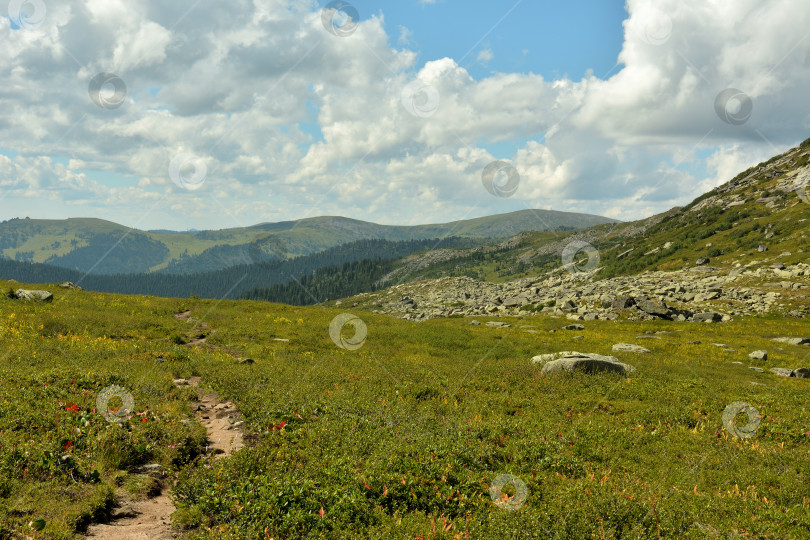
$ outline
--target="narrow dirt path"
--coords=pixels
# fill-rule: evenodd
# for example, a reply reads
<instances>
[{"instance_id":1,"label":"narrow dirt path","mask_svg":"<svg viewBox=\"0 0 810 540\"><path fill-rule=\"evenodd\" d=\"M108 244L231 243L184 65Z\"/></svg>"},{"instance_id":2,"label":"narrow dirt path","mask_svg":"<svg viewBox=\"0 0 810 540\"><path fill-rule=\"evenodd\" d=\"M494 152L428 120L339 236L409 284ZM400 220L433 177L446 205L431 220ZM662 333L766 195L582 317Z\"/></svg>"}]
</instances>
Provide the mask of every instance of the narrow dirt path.
<instances>
[{"instance_id":1,"label":"narrow dirt path","mask_svg":"<svg viewBox=\"0 0 810 540\"><path fill-rule=\"evenodd\" d=\"M244 445L243 437L241 428L242 424L236 405L229 401L222 401L215 392L200 392L200 400L196 407L197 419L207 430L210 447L218 457L228 456L233 452L241 449ZM192 377L187 380L181 379L175 380L175 385L181 386L187 385L199 387L200 377Z\"/></svg>"},{"instance_id":2,"label":"narrow dirt path","mask_svg":"<svg viewBox=\"0 0 810 540\"><path fill-rule=\"evenodd\" d=\"M169 490L162 478L164 474L160 469L148 473L157 478L161 489L158 494L148 499L139 501L121 500L118 507L112 512L112 520L108 523L91 525L88 529L85 537L102 540L169 540L180 536L171 526L170 517L175 508L168 494ZM209 443L208 451L214 453L217 458L227 456L244 446L242 423L234 403L227 401L222 401L215 392L199 392L199 401L196 407L196 420L206 428ZM199 376L187 379L175 379L174 384L178 387L190 386L198 388L201 380ZM174 316L180 320L187 320L191 312L185 312ZM202 323L207 330L209 325Z\"/></svg>"}]
</instances>

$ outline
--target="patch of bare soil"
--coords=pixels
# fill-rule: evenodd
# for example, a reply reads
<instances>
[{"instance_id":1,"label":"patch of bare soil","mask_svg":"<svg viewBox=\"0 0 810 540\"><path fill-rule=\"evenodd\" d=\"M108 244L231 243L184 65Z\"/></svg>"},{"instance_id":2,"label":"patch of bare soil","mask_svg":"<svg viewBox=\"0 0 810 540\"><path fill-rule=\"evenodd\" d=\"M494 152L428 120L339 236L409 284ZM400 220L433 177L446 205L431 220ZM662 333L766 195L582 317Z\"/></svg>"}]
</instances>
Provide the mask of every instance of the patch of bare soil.
<instances>
[{"instance_id":1,"label":"patch of bare soil","mask_svg":"<svg viewBox=\"0 0 810 540\"><path fill-rule=\"evenodd\" d=\"M123 540L141 540L145 539L162 540L169 540L177 537L170 524L170 517L175 509L165 489L158 495L146 500L133 502L129 501L122 501L121 505L113 512L112 521L106 524L96 524L89 527L86 537L96 539Z\"/></svg>"},{"instance_id":2,"label":"patch of bare soil","mask_svg":"<svg viewBox=\"0 0 810 540\"><path fill-rule=\"evenodd\" d=\"M165 540L177 538L180 534L172 529L170 518L175 509L168 495L168 488L161 482L162 488L158 494L145 500L137 501L122 500L115 510L109 523L91 525L87 531L86 538L110 540ZM239 415L235 405L228 401L221 401L218 395L212 392L200 392L200 400L196 408L196 419L207 429L209 444L209 451L215 453L217 457L228 456L245 445ZM179 387L186 386L199 387L200 377L191 377L187 379L175 379L174 384ZM190 316L190 310L174 316L180 320L187 320ZM150 474L161 474L159 471Z\"/></svg>"}]
</instances>

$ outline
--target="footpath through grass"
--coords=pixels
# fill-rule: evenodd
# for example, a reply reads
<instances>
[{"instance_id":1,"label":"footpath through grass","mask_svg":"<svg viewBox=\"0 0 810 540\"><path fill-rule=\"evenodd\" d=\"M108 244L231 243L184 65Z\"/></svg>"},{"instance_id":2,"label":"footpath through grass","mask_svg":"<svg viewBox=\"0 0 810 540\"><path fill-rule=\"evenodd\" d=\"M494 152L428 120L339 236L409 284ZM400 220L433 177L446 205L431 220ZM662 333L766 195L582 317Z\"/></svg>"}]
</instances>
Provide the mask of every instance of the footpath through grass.
<instances>
[{"instance_id":1,"label":"footpath through grass","mask_svg":"<svg viewBox=\"0 0 810 540\"><path fill-rule=\"evenodd\" d=\"M505 329L470 325L466 318L413 323L356 311L367 328L366 340L355 350L340 348L330 337L329 324L342 311L247 302L165 299L66 291L45 286L57 295L52 305L0 300L0 537L71 538L90 519L109 511L115 488L146 493L131 473L144 463L162 462L177 482L173 494L178 510L172 519L189 538L673 538L810 538L810 381L776 377L766 368L810 366L810 347L774 343L771 336L808 336L810 325L799 319L751 318L715 325L669 322L591 321L580 331L559 330L568 320L537 316L503 320L513 325ZM248 447L217 462L201 453L203 435L191 414L192 391L173 388L172 378L196 375L237 405L244 416ZM529 360L533 355L564 350L611 354L638 368L628 379L610 375L545 376ZM134 401L133 417L123 422L108 422L95 411L98 393L113 384L130 391ZM746 402L758 412L752 437L737 437L723 426L722 412L733 402ZM192 349L174 343L195 334L195 323L176 321L172 314L185 310L210 325L209 350ZM762 375L747 368L749 351L769 350ZM636 343L652 350L647 354L612 353L613 343ZM351 349L353 327L347 324L342 336ZM238 364L237 357L251 357L256 363ZM736 424L750 422L739 414Z\"/></svg>"}]
</instances>

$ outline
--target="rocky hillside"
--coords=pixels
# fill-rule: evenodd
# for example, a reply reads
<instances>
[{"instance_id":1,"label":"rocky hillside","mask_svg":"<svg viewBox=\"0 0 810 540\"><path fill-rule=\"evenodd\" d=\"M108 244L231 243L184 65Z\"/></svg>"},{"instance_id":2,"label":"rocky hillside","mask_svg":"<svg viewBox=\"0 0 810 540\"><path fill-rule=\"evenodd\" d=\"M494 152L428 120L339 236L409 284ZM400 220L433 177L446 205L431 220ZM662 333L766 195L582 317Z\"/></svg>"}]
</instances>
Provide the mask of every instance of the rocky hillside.
<instances>
[{"instance_id":1,"label":"rocky hillside","mask_svg":"<svg viewBox=\"0 0 810 540\"><path fill-rule=\"evenodd\" d=\"M629 318L645 320L660 319L711 322L729 320L733 317L767 313L777 313L802 319L810 311L807 292L810 287L810 265L803 263L786 266L781 262L770 265L756 264L726 271L717 267L699 266L683 270L646 272L639 275L597 279L590 275L559 272L544 278L527 278L500 284L486 283L463 277L449 277L398 285L376 293L364 294L335 303L393 315L412 320L423 320L437 317L498 315L525 316L538 312L562 315L578 320L611 320L623 313Z\"/></svg>"},{"instance_id":2,"label":"rocky hillside","mask_svg":"<svg viewBox=\"0 0 810 540\"><path fill-rule=\"evenodd\" d=\"M420 279L448 276L468 276L484 281L499 282L528 277L540 277L560 267L567 252L578 270L592 272L599 278L638 274L645 271L685 269L695 265L698 260L726 269L748 265L780 262L790 264L804 261L810 245L807 235L810 171L810 139L797 147L743 172L727 183L702 195L689 204L642 220L595 226L583 231L568 233L547 233L525 232L496 245L462 250L442 250L411 256L405 259L400 270L388 276L392 284Z\"/></svg>"},{"instance_id":3,"label":"rocky hillside","mask_svg":"<svg viewBox=\"0 0 810 540\"><path fill-rule=\"evenodd\" d=\"M398 284L376 293L357 296L341 303L415 320L452 316L515 315L545 312L564 314L573 319L613 319L621 313L636 319L656 318L714 322L752 314L773 313L802 318L808 313L807 289L810 285L810 267L807 263L808 240L806 223L810 202L806 191L810 177L810 139L798 147L746 171L689 204L643 220L621 224L603 225L571 234L524 233L499 244L470 249L438 250L405 258L401 267L386 278ZM479 279L493 274L500 274L500 283ZM442 278L404 282L438 275Z\"/></svg>"}]
</instances>

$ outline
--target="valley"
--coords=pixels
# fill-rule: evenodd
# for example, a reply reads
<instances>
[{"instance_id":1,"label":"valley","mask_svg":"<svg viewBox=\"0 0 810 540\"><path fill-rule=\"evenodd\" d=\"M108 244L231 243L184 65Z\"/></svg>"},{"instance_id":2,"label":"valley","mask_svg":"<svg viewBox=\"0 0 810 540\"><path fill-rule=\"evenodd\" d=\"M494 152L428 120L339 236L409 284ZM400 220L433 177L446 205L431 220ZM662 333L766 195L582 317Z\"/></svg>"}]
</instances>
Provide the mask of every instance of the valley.
<instances>
[{"instance_id":1,"label":"valley","mask_svg":"<svg viewBox=\"0 0 810 540\"><path fill-rule=\"evenodd\" d=\"M349 258L339 267L309 267L298 284L311 298L296 305L244 299L128 295L85 290L74 285L1 280L0 335L3 345L0 367L0 537L54 538L117 537L144 527L153 534L194 539L235 538L806 538L810 533L810 413L805 405L810 375L810 266L806 260L806 204L795 184L807 167L807 142L679 208L638 222L599 225L582 231L525 232L500 240L407 251L397 258Z\"/></svg>"}]
</instances>

